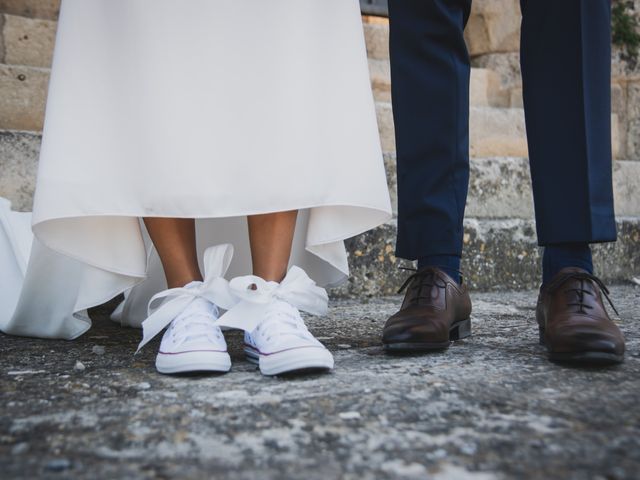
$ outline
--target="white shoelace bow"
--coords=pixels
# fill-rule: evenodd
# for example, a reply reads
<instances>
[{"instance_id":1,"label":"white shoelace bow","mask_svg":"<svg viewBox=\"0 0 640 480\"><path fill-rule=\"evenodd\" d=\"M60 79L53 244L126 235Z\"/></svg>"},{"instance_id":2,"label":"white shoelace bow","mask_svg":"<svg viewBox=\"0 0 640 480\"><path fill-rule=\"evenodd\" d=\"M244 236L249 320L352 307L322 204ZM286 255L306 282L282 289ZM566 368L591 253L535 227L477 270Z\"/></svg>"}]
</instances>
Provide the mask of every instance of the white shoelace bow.
<instances>
[{"instance_id":1,"label":"white shoelace bow","mask_svg":"<svg viewBox=\"0 0 640 480\"><path fill-rule=\"evenodd\" d=\"M143 331L143 338L138 347L136 353L167 326L196 298L201 297L228 311L215 322L219 326L241 329L251 333L257 326L265 313L266 306L276 299L283 300L299 310L315 315L325 315L328 309L328 295L325 289L320 287L300 268L295 266L291 268L282 283L268 282L253 275L237 277L229 282L223 278L229 268L233 255L233 245L225 244L207 248L204 257L204 280L197 286L169 289L157 294L150 300L148 308L148 318L142 323Z\"/></svg>"},{"instance_id":2,"label":"white shoelace bow","mask_svg":"<svg viewBox=\"0 0 640 480\"><path fill-rule=\"evenodd\" d=\"M148 308L148 318L142 323L143 333L143 338L139 345L136 353L175 319L194 299L201 297L224 309L230 309L238 302L231 293L228 282L223 278L227 271L233 256L233 246L228 244L210 247L206 250L204 256L204 281L187 288L176 288L163 291L157 294L150 300Z\"/></svg>"},{"instance_id":3,"label":"white shoelace bow","mask_svg":"<svg viewBox=\"0 0 640 480\"><path fill-rule=\"evenodd\" d=\"M218 319L217 323L221 326L240 329L251 333L264 318L266 308L273 300L278 299L286 302L299 310L315 315L325 315L328 309L328 295L325 289L318 286L301 268L294 266L289 271L281 283L268 282L259 277L250 275L235 278L229 282L229 290L238 303Z\"/></svg>"}]
</instances>

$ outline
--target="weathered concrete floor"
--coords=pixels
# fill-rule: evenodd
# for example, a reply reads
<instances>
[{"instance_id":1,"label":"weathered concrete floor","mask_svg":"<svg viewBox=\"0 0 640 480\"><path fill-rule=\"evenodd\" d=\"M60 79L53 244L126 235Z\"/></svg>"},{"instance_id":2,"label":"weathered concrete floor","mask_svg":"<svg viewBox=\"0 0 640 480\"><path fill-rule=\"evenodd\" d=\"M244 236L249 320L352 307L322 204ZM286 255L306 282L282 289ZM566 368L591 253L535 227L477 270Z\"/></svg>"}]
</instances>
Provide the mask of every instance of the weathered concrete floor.
<instances>
[{"instance_id":1,"label":"weathered concrete floor","mask_svg":"<svg viewBox=\"0 0 640 480\"><path fill-rule=\"evenodd\" d=\"M0 385L3 393L0 426L0 470L2 478L198 478L273 479L390 478L481 479L497 478L630 479L640 476L640 287L623 286L612 289L628 342L627 362L619 367L600 369L575 369L550 364L538 344L533 316L534 292L475 294L473 338L455 345L446 353L423 356L388 357L379 346L379 331L386 317L396 309L397 297L360 305L349 300L335 304L329 319L309 321L314 331L335 353L337 368L333 374L267 379L242 358L239 334L229 335L234 361L233 371L225 376L165 377L153 370L154 344L137 356L132 356L140 331L120 328L99 315L91 332L75 342L51 341L0 337ZM73 369L78 360L86 369Z\"/></svg>"}]
</instances>

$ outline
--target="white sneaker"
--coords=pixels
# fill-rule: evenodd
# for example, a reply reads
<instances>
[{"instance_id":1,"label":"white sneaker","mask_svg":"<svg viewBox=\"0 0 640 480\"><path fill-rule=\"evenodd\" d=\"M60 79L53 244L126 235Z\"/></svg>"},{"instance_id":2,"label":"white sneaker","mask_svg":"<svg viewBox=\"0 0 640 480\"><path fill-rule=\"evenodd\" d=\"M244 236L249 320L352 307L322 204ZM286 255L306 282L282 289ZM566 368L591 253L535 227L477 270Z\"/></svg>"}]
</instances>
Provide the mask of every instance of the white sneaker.
<instances>
[{"instance_id":1,"label":"white sneaker","mask_svg":"<svg viewBox=\"0 0 640 480\"><path fill-rule=\"evenodd\" d=\"M165 332L162 339L159 352L156 358L156 368L160 373L169 374L201 371L216 372L228 372L232 366L226 343L220 327L215 324L219 314L217 307L207 300L202 298L196 298L180 315L173 320Z\"/></svg>"},{"instance_id":2,"label":"white sneaker","mask_svg":"<svg viewBox=\"0 0 640 480\"><path fill-rule=\"evenodd\" d=\"M248 360L258 364L263 375L276 375L289 372L313 370L329 370L334 368L333 356L308 330L298 310L286 302L279 300L274 300L268 307L263 319L251 333L245 332L245 345L244 350Z\"/></svg>"}]
</instances>

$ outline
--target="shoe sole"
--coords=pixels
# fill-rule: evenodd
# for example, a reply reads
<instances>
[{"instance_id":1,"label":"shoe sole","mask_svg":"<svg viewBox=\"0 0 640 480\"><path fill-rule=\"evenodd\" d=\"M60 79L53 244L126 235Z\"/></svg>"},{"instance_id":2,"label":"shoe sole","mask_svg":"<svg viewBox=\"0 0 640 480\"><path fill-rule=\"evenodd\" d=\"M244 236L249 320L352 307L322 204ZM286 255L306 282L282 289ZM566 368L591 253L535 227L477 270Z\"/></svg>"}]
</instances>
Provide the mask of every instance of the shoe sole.
<instances>
[{"instance_id":1,"label":"shoe sole","mask_svg":"<svg viewBox=\"0 0 640 480\"><path fill-rule=\"evenodd\" d=\"M174 354L165 354L159 353L156 358L156 368L159 373L166 374L173 374L197 372L210 372L225 373L231 370L231 360L229 354L225 352L185 352Z\"/></svg>"},{"instance_id":2,"label":"shoe sole","mask_svg":"<svg viewBox=\"0 0 640 480\"><path fill-rule=\"evenodd\" d=\"M471 321L470 318L452 324L449 330L449 341L437 343L400 342L396 343L384 343L384 350L391 353L414 352L423 352L440 351L448 349L451 344L451 342L467 338L471 335Z\"/></svg>"},{"instance_id":3,"label":"shoe sole","mask_svg":"<svg viewBox=\"0 0 640 480\"><path fill-rule=\"evenodd\" d=\"M266 376L271 376L284 374L320 372L332 370L334 367L334 361L333 357L329 351L322 348L314 347L293 349L268 355L262 355L250 347L245 347L244 351L248 361L259 366L261 373Z\"/></svg>"},{"instance_id":4,"label":"shoe sole","mask_svg":"<svg viewBox=\"0 0 640 480\"><path fill-rule=\"evenodd\" d=\"M563 364L568 364L588 366L607 366L620 364L624 362L624 355L620 355L612 353L597 351L569 352L554 352L547 350L549 360L556 363ZM539 344L548 348L545 337L545 329L539 326Z\"/></svg>"},{"instance_id":5,"label":"shoe sole","mask_svg":"<svg viewBox=\"0 0 640 480\"><path fill-rule=\"evenodd\" d=\"M593 351L586 351L588 352L570 353L556 353L548 352L548 359L556 363L571 364L589 366L607 366L620 364L624 362L624 356L609 353Z\"/></svg>"}]
</instances>

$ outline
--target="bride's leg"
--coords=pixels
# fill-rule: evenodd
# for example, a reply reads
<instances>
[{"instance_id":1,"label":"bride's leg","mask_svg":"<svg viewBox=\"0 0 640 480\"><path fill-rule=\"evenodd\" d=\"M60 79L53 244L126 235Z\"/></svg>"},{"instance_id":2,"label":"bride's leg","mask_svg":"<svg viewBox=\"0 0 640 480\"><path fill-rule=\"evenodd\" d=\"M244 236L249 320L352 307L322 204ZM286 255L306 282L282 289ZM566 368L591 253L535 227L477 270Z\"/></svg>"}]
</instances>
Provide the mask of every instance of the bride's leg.
<instances>
[{"instance_id":1,"label":"bride's leg","mask_svg":"<svg viewBox=\"0 0 640 480\"><path fill-rule=\"evenodd\" d=\"M253 274L266 280L279 282L285 277L290 256L298 211L288 211L261 215L249 216L248 221L253 270Z\"/></svg>"},{"instance_id":2,"label":"bride's leg","mask_svg":"<svg viewBox=\"0 0 640 480\"><path fill-rule=\"evenodd\" d=\"M297 307L286 300L276 296L264 305L262 313L254 313L253 320L258 322L252 330L245 332L245 353L250 361L258 364L261 372L265 375L276 375L288 372L307 370L329 370L333 368L334 362L332 355L308 330ZM297 216L297 210L249 217L248 221L254 274L268 281L281 282L286 275L291 251Z\"/></svg>"},{"instance_id":3,"label":"bride's leg","mask_svg":"<svg viewBox=\"0 0 640 480\"><path fill-rule=\"evenodd\" d=\"M194 219L164 218L144 218L147 230L161 259L169 288L181 287L193 281L201 281L202 277L198 263L196 246L195 223Z\"/></svg>"},{"instance_id":4,"label":"bride's leg","mask_svg":"<svg viewBox=\"0 0 640 480\"><path fill-rule=\"evenodd\" d=\"M173 374L199 371L226 372L231 369L231 362L224 337L219 326L215 323L219 312L210 301L202 297L192 298L180 313L172 319L163 335L156 361L156 368L160 373ZM198 265L196 245L195 224L194 219L162 218L145 218L144 221L150 236L158 252L163 265L169 288L183 287L193 281L202 281L202 276Z\"/></svg>"}]
</instances>

